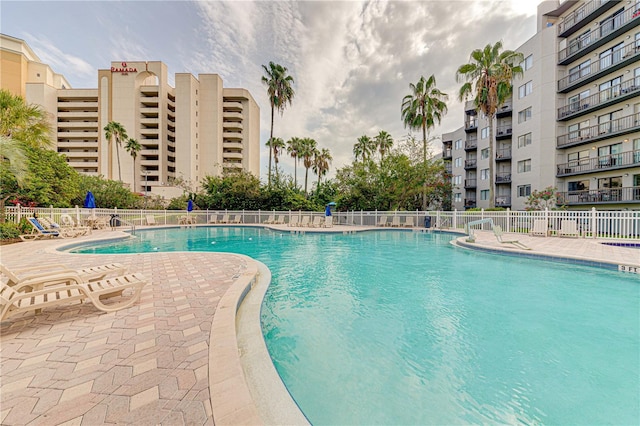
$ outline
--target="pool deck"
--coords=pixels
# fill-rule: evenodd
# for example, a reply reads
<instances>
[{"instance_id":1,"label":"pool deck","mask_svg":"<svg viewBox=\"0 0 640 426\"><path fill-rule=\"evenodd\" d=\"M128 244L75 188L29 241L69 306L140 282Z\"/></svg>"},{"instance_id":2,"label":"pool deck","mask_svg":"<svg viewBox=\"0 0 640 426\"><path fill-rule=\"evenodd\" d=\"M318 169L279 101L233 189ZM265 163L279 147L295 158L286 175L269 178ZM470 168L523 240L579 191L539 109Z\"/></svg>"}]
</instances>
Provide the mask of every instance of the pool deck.
<instances>
[{"instance_id":1,"label":"pool deck","mask_svg":"<svg viewBox=\"0 0 640 426\"><path fill-rule=\"evenodd\" d=\"M243 378L236 339L235 318L238 300L259 273L256 263L243 256L219 253L190 253L186 252L106 255L74 254L55 251L56 247L87 241L123 236L122 231L94 231L92 235L73 239L24 242L0 247L1 262L10 268L61 263L77 268L113 262L123 263L131 272L142 272L150 281L143 291L140 302L129 308L111 313L100 312L89 303L76 303L48 309L37 315L30 313L20 314L0 323L0 423L4 425L25 424L93 425L98 424L215 424L252 424L267 423L252 401ZM469 245L487 250L533 254L627 265L640 268L640 249L602 245L601 240L513 235L505 235L505 239L516 239L532 249L524 251L498 242L491 232L477 231L475 243ZM337 226L331 228L295 228L272 226L272 228L300 232L350 232L376 228ZM457 241L465 245L462 235Z\"/></svg>"}]
</instances>

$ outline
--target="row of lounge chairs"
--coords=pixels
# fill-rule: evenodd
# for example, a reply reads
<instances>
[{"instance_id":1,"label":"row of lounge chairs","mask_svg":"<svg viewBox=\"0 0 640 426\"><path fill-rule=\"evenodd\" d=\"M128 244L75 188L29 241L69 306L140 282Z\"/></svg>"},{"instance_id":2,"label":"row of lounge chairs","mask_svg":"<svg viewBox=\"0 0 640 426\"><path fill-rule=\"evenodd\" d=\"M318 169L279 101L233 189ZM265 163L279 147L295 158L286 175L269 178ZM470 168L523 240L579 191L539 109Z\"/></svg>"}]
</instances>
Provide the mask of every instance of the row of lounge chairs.
<instances>
[{"instance_id":1,"label":"row of lounge chairs","mask_svg":"<svg viewBox=\"0 0 640 426\"><path fill-rule=\"evenodd\" d=\"M560 228L556 234L561 237L580 237L580 232L578 229L577 222L573 220L562 220ZM533 225L529 233L533 236L543 236L545 237L551 235L551 232L549 228L548 221L545 219L534 219Z\"/></svg>"},{"instance_id":2,"label":"row of lounge chairs","mask_svg":"<svg viewBox=\"0 0 640 426\"><path fill-rule=\"evenodd\" d=\"M290 221L288 224L289 227L332 227L333 225L332 216L314 216L313 220L311 220L309 215L302 216L299 220L299 216L295 215L290 217Z\"/></svg>"},{"instance_id":3,"label":"row of lounge chairs","mask_svg":"<svg viewBox=\"0 0 640 426\"><path fill-rule=\"evenodd\" d=\"M415 227L414 218L411 216L406 216L404 222L401 222L401 216L393 216L390 223L387 216L381 216L377 224L378 227Z\"/></svg>"},{"instance_id":4,"label":"row of lounge chairs","mask_svg":"<svg viewBox=\"0 0 640 426\"><path fill-rule=\"evenodd\" d=\"M210 224L242 224L242 215L238 214L234 215L231 219L229 214L224 214L220 217L214 214L215 215L210 215L208 222Z\"/></svg>"},{"instance_id":5,"label":"row of lounge chairs","mask_svg":"<svg viewBox=\"0 0 640 426\"><path fill-rule=\"evenodd\" d=\"M70 217L67 220L63 221L63 225L59 225L51 219L46 217L35 218L35 217L27 218L32 228L31 233L24 234L19 236L22 241L28 241L40 239L57 237L64 238L71 238L89 234L91 231L91 227L79 225L76 225Z\"/></svg>"},{"instance_id":6,"label":"row of lounge chairs","mask_svg":"<svg viewBox=\"0 0 640 426\"><path fill-rule=\"evenodd\" d=\"M0 322L14 315L29 311L39 313L41 309L77 301L82 302L89 299L97 309L107 312L111 312L129 307L136 303L140 298L143 287L149 282L141 273L128 274L126 269L122 264L113 263L81 269L73 269L60 264L39 266L21 269L11 269L0 263L0 272L3 278L0 282ZM105 300L122 295L124 290L133 290L133 294L123 297L112 303L105 303Z\"/></svg>"}]
</instances>

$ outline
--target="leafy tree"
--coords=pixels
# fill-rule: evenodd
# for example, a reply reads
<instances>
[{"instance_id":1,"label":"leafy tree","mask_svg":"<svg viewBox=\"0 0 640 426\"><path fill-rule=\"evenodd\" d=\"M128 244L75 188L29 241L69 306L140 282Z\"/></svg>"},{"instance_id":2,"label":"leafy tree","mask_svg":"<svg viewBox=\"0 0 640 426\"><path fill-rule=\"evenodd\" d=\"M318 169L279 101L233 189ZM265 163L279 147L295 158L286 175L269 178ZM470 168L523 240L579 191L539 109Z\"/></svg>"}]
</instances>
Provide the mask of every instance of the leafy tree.
<instances>
[{"instance_id":1,"label":"leafy tree","mask_svg":"<svg viewBox=\"0 0 640 426\"><path fill-rule=\"evenodd\" d=\"M4 138L13 140L25 145L43 148L52 146L51 137L51 128L46 113L41 106L33 104L27 104L21 96L13 95L8 90L0 89L0 136Z\"/></svg>"},{"instance_id":2,"label":"leafy tree","mask_svg":"<svg viewBox=\"0 0 640 426\"><path fill-rule=\"evenodd\" d=\"M223 176L205 176L202 184L203 192L195 195L194 200L201 208L216 209L226 209L239 210L243 209L256 210L261 208L261 191L259 179L250 173L242 170L223 173Z\"/></svg>"},{"instance_id":3,"label":"leafy tree","mask_svg":"<svg viewBox=\"0 0 640 426\"><path fill-rule=\"evenodd\" d=\"M285 143L282 138L271 138L266 144L270 149L273 153L274 158L276 175L278 175L278 170L279 158L285 147Z\"/></svg>"},{"instance_id":4,"label":"leafy tree","mask_svg":"<svg viewBox=\"0 0 640 426\"><path fill-rule=\"evenodd\" d=\"M123 141L128 139L127 133L123 125L119 123L114 121L110 121L104 128L105 136L109 143L109 161L111 158L111 151L112 153L111 145L115 140L116 148L117 159L118 169L118 180L122 182L121 174L121 170L119 153L119 149ZM111 176L111 168L109 165L109 179Z\"/></svg>"},{"instance_id":5,"label":"leafy tree","mask_svg":"<svg viewBox=\"0 0 640 426\"><path fill-rule=\"evenodd\" d=\"M410 83L411 93L403 98L402 109L402 118L405 126L413 130L422 129L423 137L423 162L426 167L427 159L427 131L435 126L436 122L440 124L442 116L447 113L447 106L445 101L448 100L448 95L440 91L436 86L436 81L433 74L426 80L422 75L417 84ZM423 210L427 209L428 203L426 189L423 195Z\"/></svg>"},{"instance_id":6,"label":"leafy tree","mask_svg":"<svg viewBox=\"0 0 640 426\"><path fill-rule=\"evenodd\" d=\"M91 191L95 197L97 207L102 208L111 208L134 209L141 208L143 203L142 197L132 192L120 181L109 180L101 176L96 176L80 175L78 195L72 200L72 204L82 206L87 191Z\"/></svg>"},{"instance_id":7,"label":"leafy tree","mask_svg":"<svg viewBox=\"0 0 640 426\"><path fill-rule=\"evenodd\" d=\"M299 159L299 153L300 149L301 139L297 137L292 137L287 143L287 152L294 160L294 184L297 188L297 166Z\"/></svg>"},{"instance_id":8,"label":"leafy tree","mask_svg":"<svg viewBox=\"0 0 640 426\"><path fill-rule=\"evenodd\" d=\"M490 207L495 207L494 191L495 187L494 174L494 119L498 108L511 96L513 78L523 75L523 70L519 64L523 61L523 53L508 50L502 51L502 42L498 41L493 45L487 44L484 49L473 50L470 56L470 62L459 67L456 74L457 82L464 82L459 91L459 98L462 102L471 96L478 111L483 113L489 121L489 193Z\"/></svg>"},{"instance_id":9,"label":"leafy tree","mask_svg":"<svg viewBox=\"0 0 640 426\"><path fill-rule=\"evenodd\" d=\"M375 143L368 135L364 135L359 137L356 144L354 144L353 152L355 157L356 162L360 158L364 163L366 160L371 158L371 156L375 150Z\"/></svg>"},{"instance_id":10,"label":"leafy tree","mask_svg":"<svg viewBox=\"0 0 640 426\"><path fill-rule=\"evenodd\" d=\"M135 139L129 137L125 145L125 149L131 156L133 160L133 185L132 189L134 192L137 191L136 180L137 171L136 168L136 159L138 154L142 148L141 144Z\"/></svg>"},{"instance_id":11,"label":"leafy tree","mask_svg":"<svg viewBox=\"0 0 640 426\"><path fill-rule=\"evenodd\" d=\"M540 191L534 190L529 196L525 204L525 210L530 211L550 209L554 209L558 203L557 192L557 188L550 186ZM561 210L565 206L560 206Z\"/></svg>"},{"instance_id":12,"label":"leafy tree","mask_svg":"<svg viewBox=\"0 0 640 426\"><path fill-rule=\"evenodd\" d=\"M309 169L313 164L313 158L315 157L317 149L317 144L315 140L310 138L303 138L301 141L300 151L298 155L303 158L303 164L306 170L305 173L305 180L304 193L307 194L308 173Z\"/></svg>"},{"instance_id":13,"label":"leafy tree","mask_svg":"<svg viewBox=\"0 0 640 426\"><path fill-rule=\"evenodd\" d=\"M273 62L269 62L269 67L262 65L265 74L261 80L267 87L267 92L271 107L271 127L269 140L273 139L274 113L277 109L282 116L287 103L291 105L295 93L292 87L294 81L293 77L287 74L287 68ZM268 176L268 185L271 186L271 168L272 150L270 149L269 153Z\"/></svg>"},{"instance_id":14,"label":"leafy tree","mask_svg":"<svg viewBox=\"0 0 640 426\"><path fill-rule=\"evenodd\" d=\"M390 150L393 145L393 140L391 136L387 131L381 130L375 138L375 143L380 154L382 160L384 159L384 155Z\"/></svg>"}]
</instances>

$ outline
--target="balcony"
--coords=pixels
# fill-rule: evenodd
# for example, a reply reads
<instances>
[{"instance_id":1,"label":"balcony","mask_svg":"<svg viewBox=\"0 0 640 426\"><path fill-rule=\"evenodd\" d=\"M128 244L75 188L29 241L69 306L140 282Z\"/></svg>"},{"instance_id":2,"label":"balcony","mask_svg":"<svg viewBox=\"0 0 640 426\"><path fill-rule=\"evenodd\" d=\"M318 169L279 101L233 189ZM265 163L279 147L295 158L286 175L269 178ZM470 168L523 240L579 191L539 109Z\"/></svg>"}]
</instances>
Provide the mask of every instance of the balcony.
<instances>
[{"instance_id":1,"label":"balcony","mask_svg":"<svg viewBox=\"0 0 640 426\"><path fill-rule=\"evenodd\" d=\"M507 184L511 183L511 172L500 172L496 173L496 179L495 177L496 184Z\"/></svg>"},{"instance_id":2,"label":"balcony","mask_svg":"<svg viewBox=\"0 0 640 426\"><path fill-rule=\"evenodd\" d=\"M601 91L583 99L578 102L574 102L558 109L558 121L565 121L577 117L588 114L595 110L600 109L636 96L640 90L640 77L636 77L635 79L629 80L605 90Z\"/></svg>"},{"instance_id":3,"label":"balcony","mask_svg":"<svg viewBox=\"0 0 640 426\"><path fill-rule=\"evenodd\" d=\"M557 137L557 148L561 149L580 145L631 133L640 129L640 112L632 115L623 117L619 119L571 132L571 133L561 135Z\"/></svg>"},{"instance_id":4,"label":"balcony","mask_svg":"<svg viewBox=\"0 0 640 426\"><path fill-rule=\"evenodd\" d=\"M640 166L640 150L636 151L631 151L594 158L572 161L568 163L558 164L557 169L557 177L569 176L597 172Z\"/></svg>"},{"instance_id":5,"label":"balcony","mask_svg":"<svg viewBox=\"0 0 640 426\"><path fill-rule=\"evenodd\" d=\"M510 138L512 135L512 124L510 123L508 124L501 125L496 127L496 140Z\"/></svg>"},{"instance_id":6,"label":"balcony","mask_svg":"<svg viewBox=\"0 0 640 426\"><path fill-rule=\"evenodd\" d=\"M476 150L477 148L477 138L469 138L469 139L465 141L465 145L464 147L465 151L469 151Z\"/></svg>"},{"instance_id":7,"label":"balcony","mask_svg":"<svg viewBox=\"0 0 640 426\"><path fill-rule=\"evenodd\" d=\"M451 175L452 173L452 169L451 162L445 162L444 169L446 174Z\"/></svg>"},{"instance_id":8,"label":"balcony","mask_svg":"<svg viewBox=\"0 0 640 426\"><path fill-rule=\"evenodd\" d=\"M476 188L477 186L477 179L473 178L475 179L465 179L464 183L464 187L465 189L469 189Z\"/></svg>"},{"instance_id":9,"label":"balcony","mask_svg":"<svg viewBox=\"0 0 640 426\"><path fill-rule=\"evenodd\" d=\"M225 111L223 114L223 117L225 121L242 121L243 117L242 113Z\"/></svg>"},{"instance_id":10,"label":"balcony","mask_svg":"<svg viewBox=\"0 0 640 426\"><path fill-rule=\"evenodd\" d=\"M235 121L226 121L223 123L223 127L226 131L226 129L235 130L243 130L243 125L241 122Z\"/></svg>"},{"instance_id":11,"label":"balcony","mask_svg":"<svg viewBox=\"0 0 640 426\"><path fill-rule=\"evenodd\" d=\"M242 133L236 132L227 132L223 131L223 137L225 141L228 140L240 140L240 142L243 138Z\"/></svg>"},{"instance_id":12,"label":"balcony","mask_svg":"<svg viewBox=\"0 0 640 426\"><path fill-rule=\"evenodd\" d=\"M558 24L558 37L567 37L574 33L585 26L590 23L592 18L601 14L607 10L619 4L619 2L614 0L592 0L568 15Z\"/></svg>"},{"instance_id":13,"label":"balcony","mask_svg":"<svg viewBox=\"0 0 640 426\"><path fill-rule=\"evenodd\" d=\"M465 198L464 201L464 207L465 209L476 208L477 204L477 202L475 198L468 198L470 199Z\"/></svg>"},{"instance_id":14,"label":"balcony","mask_svg":"<svg viewBox=\"0 0 640 426\"><path fill-rule=\"evenodd\" d=\"M558 205L576 205L599 204L640 203L640 186L632 187L607 188L595 190L588 190L561 192L556 193Z\"/></svg>"},{"instance_id":15,"label":"balcony","mask_svg":"<svg viewBox=\"0 0 640 426\"><path fill-rule=\"evenodd\" d=\"M224 114L228 112L241 112L243 111L243 107L242 102L226 101L223 102L223 106Z\"/></svg>"},{"instance_id":16,"label":"balcony","mask_svg":"<svg viewBox=\"0 0 640 426\"><path fill-rule=\"evenodd\" d=\"M471 120L466 120L465 123L465 132L468 132L466 133L477 131L478 120L477 119L473 119Z\"/></svg>"},{"instance_id":17,"label":"balcony","mask_svg":"<svg viewBox=\"0 0 640 426\"><path fill-rule=\"evenodd\" d=\"M513 110L512 107L512 103L510 100L509 102L505 102L496 112L496 117L499 118L509 116L511 115Z\"/></svg>"},{"instance_id":18,"label":"balcony","mask_svg":"<svg viewBox=\"0 0 640 426\"><path fill-rule=\"evenodd\" d=\"M605 44L637 24L635 21L636 15L635 8L630 8L624 12L611 18L604 22L595 30L589 32L569 41L566 48L559 51L558 56L558 65L566 65L575 61L579 58L584 56Z\"/></svg>"},{"instance_id":19,"label":"balcony","mask_svg":"<svg viewBox=\"0 0 640 426\"><path fill-rule=\"evenodd\" d=\"M448 149L444 149L442 154L442 158L445 159L451 159L452 157L452 151L449 147Z\"/></svg>"},{"instance_id":20,"label":"balcony","mask_svg":"<svg viewBox=\"0 0 640 426\"><path fill-rule=\"evenodd\" d=\"M476 169L477 165L477 159L468 159L470 160L465 160L464 169L467 170L472 169Z\"/></svg>"},{"instance_id":21,"label":"balcony","mask_svg":"<svg viewBox=\"0 0 640 426\"><path fill-rule=\"evenodd\" d=\"M469 100L465 102L465 112L470 112L477 111L477 108L475 104L474 100Z\"/></svg>"},{"instance_id":22,"label":"balcony","mask_svg":"<svg viewBox=\"0 0 640 426\"><path fill-rule=\"evenodd\" d=\"M511 205L511 197L507 195L500 195L495 197L495 206L498 207L510 207Z\"/></svg>"},{"instance_id":23,"label":"balcony","mask_svg":"<svg viewBox=\"0 0 640 426\"><path fill-rule=\"evenodd\" d=\"M511 160L512 156L512 151L510 147L508 148L501 148L497 149L496 154L496 162L501 161L506 161Z\"/></svg>"},{"instance_id":24,"label":"balcony","mask_svg":"<svg viewBox=\"0 0 640 426\"><path fill-rule=\"evenodd\" d=\"M571 73L558 81L558 93L566 93L579 87L589 83L599 78L603 75L617 70L627 65L637 61L637 58L640 54L640 45L637 47L633 41L628 43L622 48L612 52Z\"/></svg>"}]
</instances>

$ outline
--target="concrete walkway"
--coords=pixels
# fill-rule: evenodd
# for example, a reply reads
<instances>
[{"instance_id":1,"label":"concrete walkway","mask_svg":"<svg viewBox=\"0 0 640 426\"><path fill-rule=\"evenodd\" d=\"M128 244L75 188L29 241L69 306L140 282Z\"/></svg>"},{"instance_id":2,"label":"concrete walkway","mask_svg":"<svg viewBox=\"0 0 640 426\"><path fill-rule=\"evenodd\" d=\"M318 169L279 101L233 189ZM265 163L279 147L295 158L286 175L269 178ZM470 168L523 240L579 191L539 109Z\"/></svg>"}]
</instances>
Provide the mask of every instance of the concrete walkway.
<instances>
[{"instance_id":1,"label":"concrete walkway","mask_svg":"<svg viewBox=\"0 0 640 426\"><path fill-rule=\"evenodd\" d=\"M142 272L150 281L137 305L114 313L102 313L89 303L68 305L46 309L41 314L25 313L0 323L0 423L4 425L39 424L45 425L148 424L213 424L209 377L210 335L214 313L223 295L250 266L246 258L230 254L206 253L162 253L111 255L76 255L54 251L56 246L123 235L117 231L95 231L92 235L71 240L34 241L1 246L1 262L10 269L58 262L76 268L113 262L123 263L132 272ZM640 267L640 249L605 246L594 240L516 236L533 249L530 253L576 256L596 261L624 263ZM478 231L476 246L517 252L498 243L492 233ZM366 228L336 227L315 229L324 232L350 232ZM309 232L314 230L284 227L281 229Z\"/></svg>"}]
</instances>

